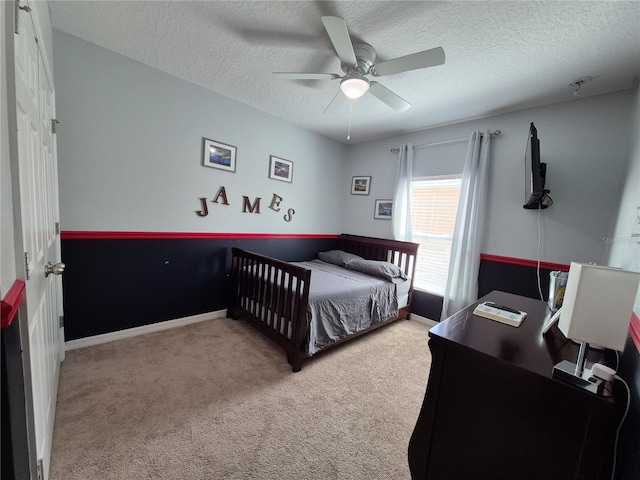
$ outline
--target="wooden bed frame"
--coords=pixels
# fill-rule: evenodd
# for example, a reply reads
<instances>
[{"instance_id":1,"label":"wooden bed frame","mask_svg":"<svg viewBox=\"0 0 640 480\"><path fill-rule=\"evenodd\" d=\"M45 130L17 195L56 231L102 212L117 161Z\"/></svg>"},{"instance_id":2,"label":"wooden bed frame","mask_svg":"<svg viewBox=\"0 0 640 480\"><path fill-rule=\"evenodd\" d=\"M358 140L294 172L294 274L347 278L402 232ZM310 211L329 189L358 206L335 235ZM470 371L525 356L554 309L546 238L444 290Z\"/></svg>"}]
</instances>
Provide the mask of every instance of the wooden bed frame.
<instances>
[{"instance_id":1,"label":"wooden bed frame","mask_svg":"<svg viewBox=\"0 0 640 480\"><path fill-rule=\"evenodd\" d=\"M232 247L231 288L231 302L226 315L234 319L245 319L280 345L285 351L294 372L301 371L303 359L309 356L305 350L307 336L308 322L307 314L311 276L311 270L269 257L253 253ZM400 319L409 318L415 272L415 264L418 245L414 243L344 234L339 237L337 249L358 255L366 259L388 261L400 267L410 278L410 287L407 305L399 309L398 316L375 324L367 329L348 336L324 348L329 348Z\"/></svg>"}]
</instances>

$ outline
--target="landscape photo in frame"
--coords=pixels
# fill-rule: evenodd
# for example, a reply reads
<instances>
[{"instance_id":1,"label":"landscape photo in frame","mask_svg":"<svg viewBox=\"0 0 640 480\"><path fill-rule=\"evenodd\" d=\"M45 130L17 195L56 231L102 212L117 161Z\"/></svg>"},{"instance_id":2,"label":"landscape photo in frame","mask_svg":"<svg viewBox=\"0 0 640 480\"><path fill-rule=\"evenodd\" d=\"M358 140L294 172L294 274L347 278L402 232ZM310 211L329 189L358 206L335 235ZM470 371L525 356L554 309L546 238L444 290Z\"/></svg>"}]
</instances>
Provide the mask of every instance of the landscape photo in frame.
<instances>
[{"instance_id":1,"label":"landscape photo in frame","mask_svg":"<svg viewBox=\"0 0 640 480\"><path fill-rule=\"evenodd\" d=\"M293 174L293 163L294 162L270 155L269 178L277 180L284 181L291 183Z\"/></svg>"},{"instance_id":2,"label":"landscape photo in frame","mask_svg":"<svg viewBox=\"0 0 640 480\"><path fill-rule=\"evenodd\" d=\"M390 199L386 200L376 200L375 203L374 219L384 219L388 220L391 219L392 215L393 204L393 200Z\"/></svg>"},{"instance_id":3,"label":"landscape photo in frame","mask_svg":"<svg viewBox=\"0 0 640 480\"><path fill-rule=\"evenodd\" d=\"M212 140L211 139L203 138L203 165L209 167L235 172L236 166L236 147Z\"/></svg>"},{"instance_id":4,"label":"landscape photo in frame","mask_svg":"<svg viewBox=\"0 0 640 480\"><path fill-rule=\"evenodd\" d=\"M371 182L371 176L355 176L352 178L351 195L369 195L370 186Z\"/></svg>"}]
</instances>

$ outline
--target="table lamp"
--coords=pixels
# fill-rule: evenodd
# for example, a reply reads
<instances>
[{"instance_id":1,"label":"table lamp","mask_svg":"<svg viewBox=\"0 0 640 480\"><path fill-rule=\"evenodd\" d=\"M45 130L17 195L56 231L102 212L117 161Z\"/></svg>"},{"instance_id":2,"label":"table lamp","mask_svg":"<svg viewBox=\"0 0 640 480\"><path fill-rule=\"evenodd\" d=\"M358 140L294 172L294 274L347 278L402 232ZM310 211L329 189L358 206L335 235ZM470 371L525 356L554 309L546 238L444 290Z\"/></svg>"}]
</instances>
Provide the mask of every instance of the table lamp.
<instances>
[{"instance_id":1,"label":"table lamp","mask_svg":"<svg viewBox=\"0 0 640 480\"><path fill-rule=\"evenodd\" d=\"M640 281L640 273L604 266L571 262L558 328L569 339L580 342L580 348L576 363L564 361L554 365L553 376L596 393L600 392L604 382L585 368L586 355L590 344L601 347L622 351L625 346L634 304Z\"/></svg>"}]
</instances>

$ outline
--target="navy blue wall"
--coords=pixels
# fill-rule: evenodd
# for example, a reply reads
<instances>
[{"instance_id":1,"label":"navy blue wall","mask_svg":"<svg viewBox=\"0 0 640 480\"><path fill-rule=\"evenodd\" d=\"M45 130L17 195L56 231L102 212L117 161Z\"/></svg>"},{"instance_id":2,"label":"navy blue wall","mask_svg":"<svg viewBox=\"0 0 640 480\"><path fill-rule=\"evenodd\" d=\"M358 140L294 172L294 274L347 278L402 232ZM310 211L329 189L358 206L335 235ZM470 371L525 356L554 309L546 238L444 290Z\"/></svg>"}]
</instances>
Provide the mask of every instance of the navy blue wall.
<instances>
[{"instance_id":1,"label":"navy blue wall","mask_svg":"<svg viewBox=\"0 0 640 480\"><path fill-rule=\"evenodd\" d=\"M531 266L483 259L480 264L479 277L479 298L494 290L499 290L532 298L539 299L537 274L536 268ZM424 317L434 320L439 321L441 313L443 300L441 296L419 291L415 291L412 306L412 312ZM555 269L542 267L540 271L540 284L545 301L547 300L549 283L549 272Z\"/></svg>"},{"instance_id":2,"label":"navy blue wall","mask_svg":"<svg viewBox=\"0 0 640 480\"><path fill-rule=\"evenodd\" d=\"M188 316L226 309L228 304L228 273L231 261L231 248L236 247L288 261L310 260L320 251L336 248L337 238L270 238L266 235L253 238L101 238L62 239L62 258L67 267L64 277L65 340L73 340ZM483 260L481 264L479 278L480 297L493 290L500 290L539 299L535 267ZM443 298L428 293L415 291L412 313L439 321ZM549 269L542 268L541 273L541 285L545 299L548 289Z\"/></svg>"},{"instance_id":3,"label":"navy blue wall","mask_svg":"<svg viewBox=\"0 0 640 480\"><path fill-rule=\"evenodd\" d=\"M179 239L62 239L62 259L66 266L64 277L65 340L72 340L228 308L227 277L231 264L231 248L236 247L288 261L299 261L313 259L316 252L336 248L336 238L286 239Z\"/></svg>"},{"instance_id":4,"label":"navy blue wall","mask_svg":"<svg viewBox=\"0 0 640 480\"><path fill-rule=\"evenodd\" d=\"M530 265L482 259L481 261L478 282L478 294L480 298L494 290L498 290L531 298L540 299L540 295L538 287L538 280L537 267ZM545 301L548 299L549 279L549 273L554 270L558 270L560 268L548 268L543 264L540 269L540 289L542 293L542 297ZM562 270L567 271L568 267Z\"/></svg>"}]
</instances>

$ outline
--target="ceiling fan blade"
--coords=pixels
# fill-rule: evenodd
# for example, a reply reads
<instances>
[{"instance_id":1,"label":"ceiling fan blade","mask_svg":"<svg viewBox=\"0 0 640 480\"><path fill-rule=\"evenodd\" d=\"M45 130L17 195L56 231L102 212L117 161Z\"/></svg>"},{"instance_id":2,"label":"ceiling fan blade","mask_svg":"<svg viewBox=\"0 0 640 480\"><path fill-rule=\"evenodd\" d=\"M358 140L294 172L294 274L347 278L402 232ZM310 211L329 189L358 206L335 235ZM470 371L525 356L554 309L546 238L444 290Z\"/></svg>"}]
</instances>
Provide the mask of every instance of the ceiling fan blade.
<instances>
[{"instance_id":1,"label":"ceiling fan blade","mask_svg":"<svg viewBox=\"0 0 640 480\"><path fill-rule=\"evenodd\" d=\"M445 53L441 46L432 49L397 58L377 64L372 67L371 74L375 76L382 76L387 75L444 64L445 60Z\"/></svg>"},{"instance_id":2,"label":"ceiling fan blade","mask_svg":"<svg viewBox=\"0 0 640 480\"><path fill-rule=\"evenodd\" d=\"M356 57L346 24L343 18L331 16L322 16L321 19L332 42L335 50L342 63L349 65L356 65L357 63Z\"/></svg>"},{"instance_id":3,"label":"ceiling fan blade","mask_svg":"<svg viewBox=\"0 0 640 480\"><path fill-rule=\"evenodd\" d=\"M295 80L331 80L336 79L341 77L337 74L327 73L308 73L286 72L273 72L273 74L278 76L279 78Z\"/></svg>"},{"instance_id":4,"label":"ceiling fan blade","mask_svg":"<svg viewBox=\"0 0 640 480\"><path fill-rule=\"evenodd\" d=\"M372 81L370 84L369 93L370 93L393 109L399 112L405 111L411 107L411 105L399 96L377 82Z\"/></svg>"}]
</instances>

